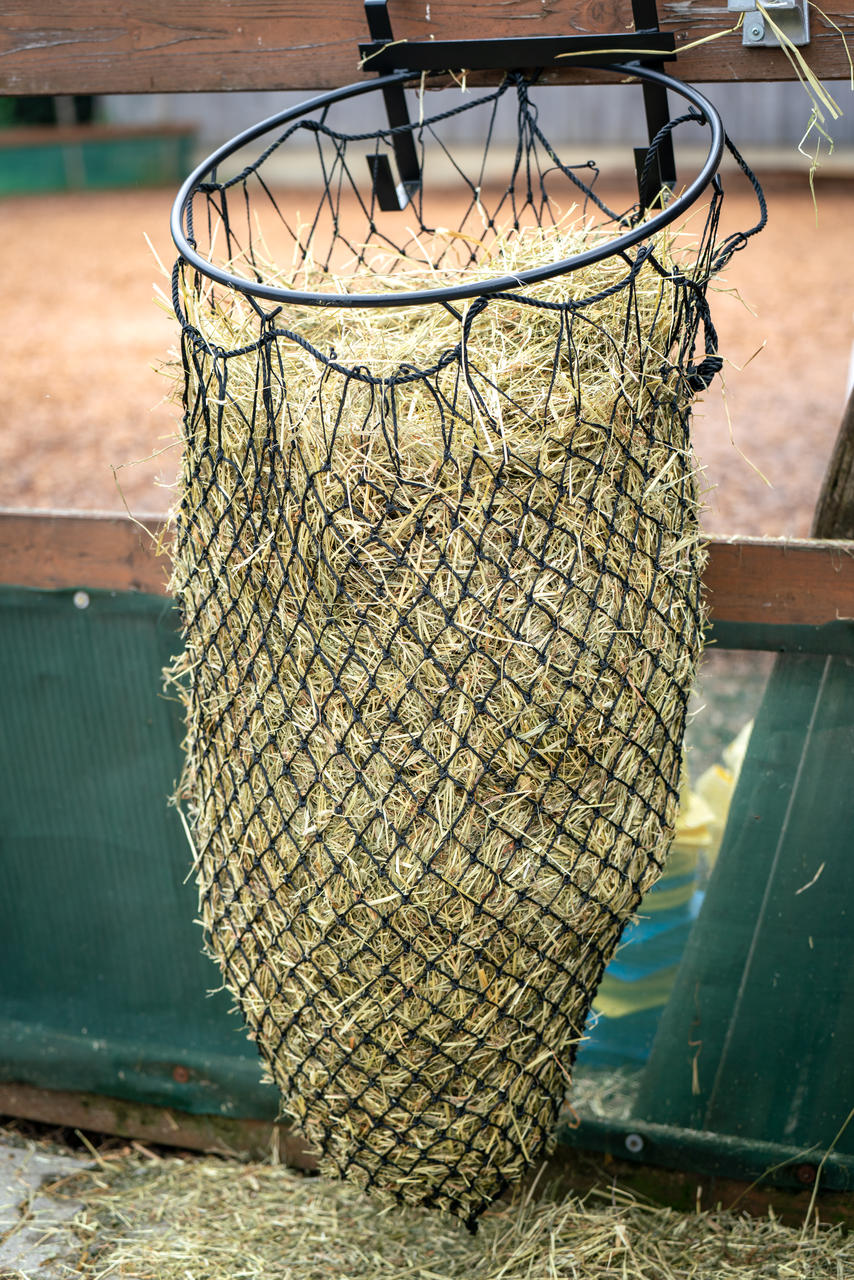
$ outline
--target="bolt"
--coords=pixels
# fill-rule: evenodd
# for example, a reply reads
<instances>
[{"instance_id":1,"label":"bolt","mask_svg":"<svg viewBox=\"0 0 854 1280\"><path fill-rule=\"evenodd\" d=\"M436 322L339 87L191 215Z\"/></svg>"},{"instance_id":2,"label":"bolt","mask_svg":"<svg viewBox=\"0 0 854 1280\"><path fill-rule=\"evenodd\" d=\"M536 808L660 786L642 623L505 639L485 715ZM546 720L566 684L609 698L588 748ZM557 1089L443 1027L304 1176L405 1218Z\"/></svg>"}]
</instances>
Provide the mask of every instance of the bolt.
<instances>
[{"instance_id":1,"label":"bolt","mask_svg":"<svg viewBox=\"0 0 854 1280\"><path fill-rule=\"evenodd\" d=\"M805 1186L811 1186L815 1183L816 1177L816 1169L814 1165L807 1163L802 1163L797 1166L795 1170L795 1174L798 1181Z\"/></svg>"},{"instance_id":2,"label":"bolt","mask_svg":"<svg viewBox=\"0 0 854 1280\"><path fill-rule=\"evenodd\" d=\"M190 1073L187 1067L179 1065L173 1068L172 1073L173 1079L178 1083L187 1083L190 1077Z\"/></svg>"},{"instance_id":3,"label":"bolt","mask_svg":"<svg viewBox=\"0 0 854 1280\"><path fill-rule=\"evenodd\" d=\"M644 1145L644 1141L641 1135L637 1133L629 1133L625 1139L625 1146L628 1151L633 1154L639 1154L643 1149Z\"/></svg>"},{"instance_id":4,"label":"bolt","mask_svg":"<svg viewBox=\"0 0 854 1280\"><path fill-rule=\"evenodd\" d=\"M758 41L762 39L764 34L764 27L759 24L755 24L749 28L748 35L751 40Z\"/></svg>"}]
</instances>

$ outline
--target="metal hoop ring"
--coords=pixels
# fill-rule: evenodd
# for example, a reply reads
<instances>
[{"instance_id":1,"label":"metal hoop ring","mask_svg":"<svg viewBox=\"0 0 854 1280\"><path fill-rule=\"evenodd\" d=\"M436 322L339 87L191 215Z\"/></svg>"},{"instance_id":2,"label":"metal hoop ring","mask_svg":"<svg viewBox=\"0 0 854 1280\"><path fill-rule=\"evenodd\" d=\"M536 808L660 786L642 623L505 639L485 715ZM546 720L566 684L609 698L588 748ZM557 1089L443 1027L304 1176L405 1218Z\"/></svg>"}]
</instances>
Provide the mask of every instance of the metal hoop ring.
<instances>
[{"instance_id":1,"label":"metal hoop ring","mask_svg":"<svg viewBox=\"0 0 854 1280\"><path fill-rule=\"evenodd\" d=\"M408 306L448 302L513 290L583 268L631 248L672 223L694 203L711 182L719 166L724 148L724 128L717 110L699 91L657 70L634 63L597 68L662 85L693 105L711 131L709 150L700 172L683 193L664 209L622 235L561 261L509 276L447 287L388 294L329 294L297 291L265 284L229 273L201 257L186 239L186 210L199 185L225 160L261 135L325 106L412 79L411 72L400 72L363 83L352 84L319 96L277 114L249 128L216 150L192 172L180 188L172 208L170 223L172 236L181 257L207 278L238 291L267 300L294 305L350 307Z\"/></svg>"}]
</instances>

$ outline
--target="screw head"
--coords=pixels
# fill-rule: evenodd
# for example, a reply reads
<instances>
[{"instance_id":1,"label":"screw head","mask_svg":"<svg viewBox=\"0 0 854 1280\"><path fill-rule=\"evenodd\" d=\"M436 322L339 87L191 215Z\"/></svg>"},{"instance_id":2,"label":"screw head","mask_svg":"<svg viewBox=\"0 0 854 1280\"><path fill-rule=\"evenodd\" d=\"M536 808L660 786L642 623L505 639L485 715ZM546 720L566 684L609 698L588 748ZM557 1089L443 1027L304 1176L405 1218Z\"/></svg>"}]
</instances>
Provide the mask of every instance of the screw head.
<instances>
[{"instance_id":1,"label":"screw head","mask_svg":"<svg viewBox=\"0 0 854 1280\"><path fill-rule=\"evenodd\" d=\"M764 27L758 24L754 24L749 29L748 34L750 39L756 41L761 40L764 34Z\"/></svg>"},{"instance_id":2,"label":"screw head","mask_svg":"<svg viewBox=\"0 0 854 1280\"><path fill-rule=\"evenodd\" d=\"M173 1068L172 1073L173 1079L178 1083L186 1083L189 1081L190 1075L188 1068L182 1065L178 1065Z\"/></svg>"},{"instance_id":3,"label":"screw head","mask_svg":"<svg viewBox=\"0 0 854 1280\"><path fill-rule=\"evenodd\" d=\"M625 1138L625 1146L628 1151L633 1154L638 1154L644 1149L644 1141L641 1135L637 1133L628 1133Z\"/></svg>"},{"instance_id":4,"label":"screw head","mask_svg":"<svg viewBox=\"0 0 854 1280\"><path fill-rule=\"evenodd\" d=\"M807 1163L802 1163L797 1166L795 1172L798 1181L805 1186L810 1186L814 1184L816 1179L816 1169L814 1165Z\"/></svg>"}]
</instances>

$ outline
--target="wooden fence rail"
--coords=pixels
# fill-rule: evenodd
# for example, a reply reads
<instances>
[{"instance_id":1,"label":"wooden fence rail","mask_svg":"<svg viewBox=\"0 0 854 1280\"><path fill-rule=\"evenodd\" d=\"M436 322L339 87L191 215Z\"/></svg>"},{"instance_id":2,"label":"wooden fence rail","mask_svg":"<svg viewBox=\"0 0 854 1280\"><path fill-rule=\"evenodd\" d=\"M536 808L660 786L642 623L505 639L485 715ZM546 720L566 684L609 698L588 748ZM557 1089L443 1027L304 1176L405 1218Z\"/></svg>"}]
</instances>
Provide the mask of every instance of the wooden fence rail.
<instances>
[{"instance_id":1,"label":"wooden fence rail","mask_svg":"<svg viewBox=\"0 0 854 1280\"><path fill-rule=\"evenodd\" d=\"M232 0L227 4L198 0L130 0L108 6L98 0L3 0L0 28L0 94L136 93L162 91L309 89L331 87L359 79L357 44L367 36L362 0L328 0L309 18L305 0ZM402 39L448 39L571 34L632 30L629 0L446 0L389 0L395 36ZM677 75L690 82L794 79L792 64L780 50L743 48L740 31L680 54ZM821 11L811 8L811 40L804 53L814 73L825 79L846 79L851 72L841 31L854 39L854 12L840 0L828 0ZM658 8L662 29L674 32L678 50L705 36L733 28L736 17L722 4L691 0L662 0ZM548 73L548 80L593 81L601 74L569 68Z\"/></svg>"},{"instance_id":2,"label":"wooden fence rail","mask_svg":"<svg viewBox=\"0 0 854 1280\"><path fill-rule=\"evenodd\" d=\"M47 589L74 588L136 590L165 595L168 572L166 558L156 553L163 536L169 536L158 516L136 522L125 515L59 512L0 511L0 582ZM710 540L709 561L704 578L713 621L816 625L854 616L854 543L841 541L738 538Z\"/></svg>"}]
</instances>

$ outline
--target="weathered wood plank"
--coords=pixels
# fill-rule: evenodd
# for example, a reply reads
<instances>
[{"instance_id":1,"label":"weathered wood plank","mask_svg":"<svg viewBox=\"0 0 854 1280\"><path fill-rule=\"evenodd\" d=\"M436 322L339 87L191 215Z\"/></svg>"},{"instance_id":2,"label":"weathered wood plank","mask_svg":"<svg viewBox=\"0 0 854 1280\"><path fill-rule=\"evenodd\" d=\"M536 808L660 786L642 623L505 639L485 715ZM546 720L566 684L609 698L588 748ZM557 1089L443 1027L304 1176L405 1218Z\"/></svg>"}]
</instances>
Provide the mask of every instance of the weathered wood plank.
<instances>
[{"instance_id":1,"label":"weathered wood plank","mask_svg":"<svg viewBox=\"0 0 854 1280\"><path fill-rule=\"evenodd\" d=\"M145 517L137 522L121 514L12 511L0 511L0 581L7 584L51 589L85 587L90 589L135 590L165 595L168 572L167 560L157 553L162 538L169 537L158 517ZM711 541L709 563L704 577L713 620L819 625L842 618L854 618L854 542L744 538Z\"/></svg>"},{"instance_id":2,"label":"weathered wood plank","mask_svg":"<svg viewBox=\"0 0 854 1280\"><path fill-rule=\"evenodd\" d=\"M336 86L359 78L357 44L367 36L361 0L326 0L321 17L303 0L232 0L227 4L201 3L197 0L129 0L121 5L105 6L97 0L4 0L0 47L0 93L90 93L206 90L309 89ZM402 39L477 38L630 30L632 9L626 0L505 0L389 0L395 35ZM743 48L740 32L685 53L678 60L678 75L688 81L777 80L793 78L792 66L781 51ZM663 0L659 10L662 27L675 33L678 47L734 25L724 3L707 4L699 0ZM804 54L817 74L826 79L846 79L850 71L842 39L815 8L810 15L812 38ZM850 38L854 36L854 13L839 0L828 0L824 11ZM596 73L566 69L550 79L596 80Z\"/></svg>"},{"instance_id":3,"label":"weathered wood plank","mask_svg":"<svg viewBox=\"0 0 854 1280\"><path fill-rule=\"evenodd\" d=\"M812 535L817 538L837 538L854 539L854 390L851 391L839 432L823 483L813 520Z\"/></svg>"},{"instance_id":4,"label":"weathered wood plank","mask_svg":"<svg viewBox=\"0 0 854 1280\"><path fill-rule=\"evenodd\" d=\"M709 548L710 556L704 579L713 620L818 625L844 618L854 618L854 543L839 541L744 538L712 541Z\"/></svg>"},{"instance_id":5,"label":"weathered wood plank","mask_svg":"<svg viewBox=\"0 0 854 1280\"><path fill-rule=\"evenodd\" d=\"M234 1119L211 1115L191 1115L173 1109L88 1093L41 1089L25 1084L0 1082L0 1114L64 1127L140 1140L146 1142L225 1155L250 1156L257 1159L268 1159L275 1149L283 1163L295 1168L314 1169L317 1163L304 1143L283 1125L252 1119Z\"/></svg>"},{"instance_id":6,"label":"weathered wood plank","mask_svg":"<svg viewBox=\"0 0 854 1280\"><path fill-rule=\"evenodd\" d=\"M0 581L10 585L55 589L78 587L124 591L141 591L165 595L168 572L167 561L155 553L162 522L157 518L144 519L137 523L123 515L72 512L0 511Z\"/></svg>"}]
</instances>

